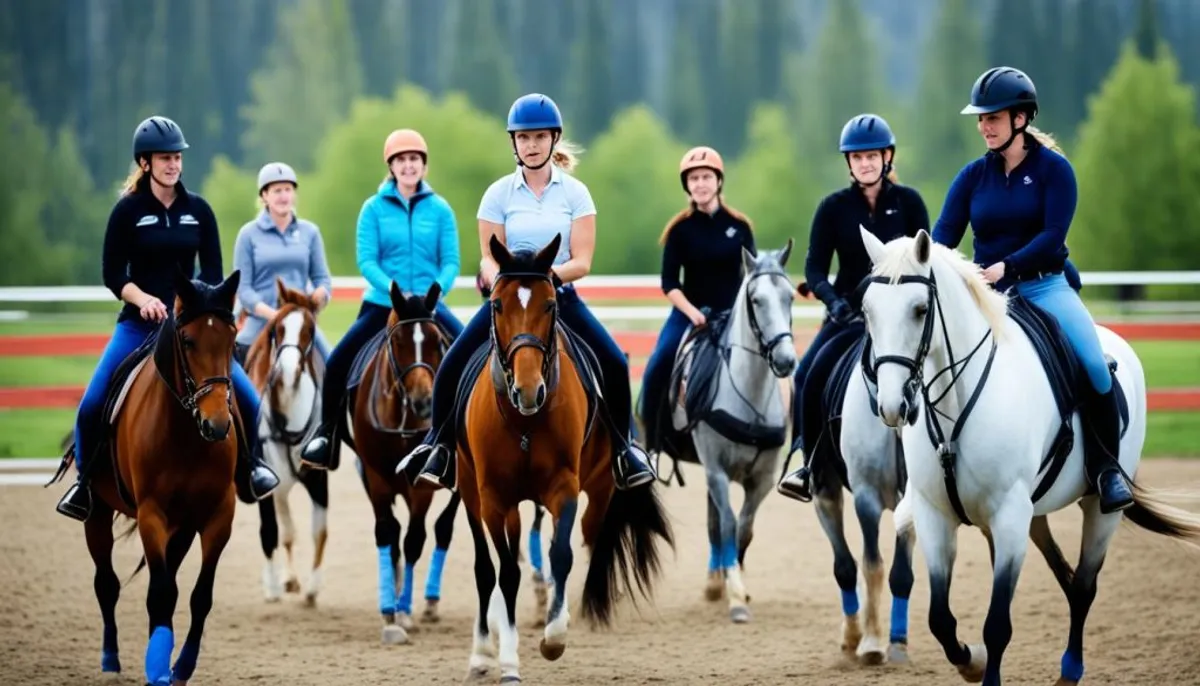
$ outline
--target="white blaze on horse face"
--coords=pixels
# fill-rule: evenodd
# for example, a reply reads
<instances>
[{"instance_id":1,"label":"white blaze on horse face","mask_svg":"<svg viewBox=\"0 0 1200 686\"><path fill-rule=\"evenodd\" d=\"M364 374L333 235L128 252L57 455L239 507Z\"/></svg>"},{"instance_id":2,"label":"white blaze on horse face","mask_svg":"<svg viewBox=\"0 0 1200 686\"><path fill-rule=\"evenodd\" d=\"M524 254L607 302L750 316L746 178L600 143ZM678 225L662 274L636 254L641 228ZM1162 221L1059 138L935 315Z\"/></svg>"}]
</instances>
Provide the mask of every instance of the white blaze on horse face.
<instances>
[{"instance_id":1,"label":"white blaze on horse face","mask_svg":"<svg viewBox=\"0 0 1200 686\"><path fill-rule=\"evenodd\" d=\"M530 288L524 287L518 287L518 297L523 309L527 309L532 293Z\"/></svg>"},{"instance_id":2,"label":"white blaze on horse face","mask_svg":"<svg viewBox=\"0 0 1200 686\"><path fill-rule=\"evenodd\" d=\"M418 323L414 323L413 326L413 341L415 349L415 359L417 364L422 364L423 362L422 356L423 350L423 344L425 337L422 326Z\"/></svg>"},{"instance_id":3,"label":"white blaze on horse face","mask_svg":"<svg viewBox=\"0 0 1200 686\"><path fill-rule=\"evenodd\" d=\"M276 363L278 367L278 371L284 379L293 379L297 376L296 372L301 363L300 337L305 322L303 313L299 311L292 311L282 321L284 331L282 339L279 344L280 349L277 354Z\"/></svg>"},{"instance_id":4,"label":"white blaze on horse face","mask_svg":"<svg viewBox=\"0 0 1200 686\"><path fill-rule=\"evenodd\" d=\"M211 327L213 326L213 320L210 316L207 321L207 325Z\"/></svg>"}]
</instances>

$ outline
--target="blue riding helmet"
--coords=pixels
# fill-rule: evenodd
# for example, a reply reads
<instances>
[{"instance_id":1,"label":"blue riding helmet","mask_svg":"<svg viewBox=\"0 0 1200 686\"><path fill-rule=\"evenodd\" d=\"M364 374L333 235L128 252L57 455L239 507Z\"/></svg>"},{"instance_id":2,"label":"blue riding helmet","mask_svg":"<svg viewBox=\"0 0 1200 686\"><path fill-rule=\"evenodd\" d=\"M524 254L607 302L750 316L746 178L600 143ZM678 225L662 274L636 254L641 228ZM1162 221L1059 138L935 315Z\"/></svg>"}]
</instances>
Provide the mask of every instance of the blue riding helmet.
<instances>
[{"instance_id":1,"label":"blue riding helmet","mask_svg":"<svg viewBox=\"0 0 1200 686\"><path fill-rule=\"evenodd\" d=\"M173 120L160 116L151 116L140 123L136 129L133 138L133 156L135 160L141 157L158 152L181 152L189 147L179 126Z\"/></svg>"},{"instance_id":2,"label":"blue riding helmet","mask_svg":"<svg viewBox=\"0 0 1200 686\"><path fill-rule=\"evenodd\" d=\"M961 109L960 113L966 115L975 115L992 113L1010 109L1018 109L1028 112L1030 120L1038 113L1038 99L1035 85L1026 73L1016 68L1002 66L989 69L978 77L972 88L969 104Z\"/></svg>"},{"instance_id":3,"label":"blue riding helmet","mask_svg":"<svg viewBox=\"0 0 1200 686\"><path fill-rule=\"evenodd\" d=\"M843 127L840 138L839 151L845 153L894 148L896 141L894 134L885 120L877 115L868 113L858 115L849 120Z\"/></svg>"},{"instance_id":4,"label":"blue riding helmet","mask_svg":"<svg viewBox=\"0 0 1200 686\"><path fill-rule=\"evenodd\" d=\"M559 108L551 98L545 95L537 93L531 93L518 98L512 105L508 115L507 130L510 134L519 131L540 130L547 129L561 132L563 128L563 121Z\"/></svg>"}]
</instances>

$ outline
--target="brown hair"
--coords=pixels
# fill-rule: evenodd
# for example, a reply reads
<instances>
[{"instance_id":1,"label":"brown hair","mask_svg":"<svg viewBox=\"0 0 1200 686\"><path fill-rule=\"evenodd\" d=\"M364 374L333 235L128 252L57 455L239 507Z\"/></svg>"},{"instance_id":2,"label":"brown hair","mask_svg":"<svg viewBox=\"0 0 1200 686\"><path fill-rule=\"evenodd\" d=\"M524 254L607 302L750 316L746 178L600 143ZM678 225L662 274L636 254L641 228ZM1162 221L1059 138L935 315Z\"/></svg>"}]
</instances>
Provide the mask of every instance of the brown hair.
<instances>
[{"instance_id":1,"label":"brown hair","mask_svg":"<svg viewBox=\"0 0 1200 686\"><path fill-rule=\"evenodd\" d=\"M669 220L662 233L659 240L659 245L665 245L672 230L678 225L698 211L694 201L690 205L675 215ZM753 226L751 220L741 212L727 205L722 200L719 206L736 219L746 224L747 228L753 232Z\"/></svg>"}]
</instances>

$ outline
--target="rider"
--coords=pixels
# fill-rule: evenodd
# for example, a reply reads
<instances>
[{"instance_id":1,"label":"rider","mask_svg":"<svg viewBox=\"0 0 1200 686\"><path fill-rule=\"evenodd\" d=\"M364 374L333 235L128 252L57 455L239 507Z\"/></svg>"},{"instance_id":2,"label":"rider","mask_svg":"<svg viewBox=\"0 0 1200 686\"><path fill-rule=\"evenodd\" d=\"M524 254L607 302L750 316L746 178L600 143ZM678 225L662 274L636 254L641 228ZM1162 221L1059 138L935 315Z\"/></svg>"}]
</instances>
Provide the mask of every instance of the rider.
<instances>
[{"instance_id":1,"label":"rider","mask_svg":"<svg viewBox=\"0 0 1200 686\"><path fill-rule=\"evenodd\" d=\"M702 146L689 150L680 161L680 180L690 202L688 206L669 221L660 239L663 246L661 277L662 290L673 306L663 326L645 370L642 414L647 436L647 447L652 453L661 450L663 436L658 427L660 412L665 403L676 351L689 325L698 328L708 323L703 308L712 314L732 309L742 278L742 247L754 253L755 244L750 221L741 213L724 204L721 193L724 175L723 159L712 147ZM681 268L687 281L680 281Z\"/></svg>"},{"instance_id":2,"label":"rider","mask_svg":"<svg viewBox=\"0 0 1200 686\"><path fill-rule=\"evenodd\" d=\"M321 309L330 301L332 284L320 230L316 225L297 216L295 212L295 193L298 186L297 176L293 168L283 162L272 162L262 167L258 175L258 189L262 210L256 219L244 225L237 236L234 252L234 267L242 273L237 297L248 315L236 339L236 356L244 365L246 353L268 321L275 316L278 304L277 277L289 288L307 292L310 279L314 287L311 297ZM322 359L328 359L330 347L325 336L318 328L313 345Z\"/></svg>"},{"instance_id":3,"label":"rider","mask_svg":"<svg viewBox=\"0 0 1200 686\"><path fill-rule=\"evenodd\" d=\"M484 194L478 212L480 238L483 254L481 268L483 281L490 289L500 268L488 251L490 238L494 235L512 250L538 249L550 242L557 233L564 238L553 268L561 320L585 339L598 357L604 377L603 395L616 428L613 469L618 489L631 488L651 482L655 476L641 447L634 442L630 429L632 422L629 370L624 354L569 284L590 272L595 236L595 208L588 188L569 173L575 166L574 147L562 138L563 122L558 106L546 95L531 93L518 98L509 109L507 128L518 170L495 181ZM454 401L459 380L471 355L488 341L491 309L482 306L444 357L434 385L433 430L401 463L402 467L427 452L428 458L418 477L454 490L456 483Z\"/></svg>"},{"instance_id":4,"label":"rider","mask_svg":"<svg viewBox=\"0 0 1200 686\"><path fill-rule=\"evenodd\" d=\"M938 243L957 248L969 221L974 231L974 261L984 269L984 278L1002 291L1014 286L1017 293L1056 318L1088 375L1092 392L1087 393L1083 415L1090 427L1085 427L1085 460L1089 480L1097 487L1102 513L1121 511L1133 504L1133 496L1118 463L1120 420L1113 380L1091 316L1063 272L1069 269L1065 240L1077 203L1077 186L1072 164L1054 149L1053 139L1030 125L1039 111L1035 85L1025 72L1009 67L995 67L984 72L974 83L969 103L960 113L978 116L978 129L989 151L963 168L953 181L932 236Z\"/></svg>"},{"instance_id":5,"label":"rider","mask_svg":"<svg viewBox=\"0 0 1200 686\"><path fill-rule=\"evenodd\" d=\"M59 513L83 521L91 514L92 499L87 474L104 431L102 414L112 378L119 365L154 333L175 304L174 280L177 269L191 276L198 255L201 280L212 285L222 282L222 260L217 222L209 204L200 196L185 189L181 181L183 151L189 147L178 124L164 117L152 115L137 126L133 138L133 157L136 164L110 214L104 240L102 263L103 282L124 304L115 327L78 407L75 430L75 456L78 478L56 506ZM251 503L268 495L280 484L278 478L261 460L261 451L253 449L260 442L248 440L252 453L250 466L239 459L237 478L239 499ZM235 360L231 368L233 390L246 427L256 427L259 398L249 378Z\"/></svg>"},{"instance_id":6,"label":"rider","mask_svg":"<svg viewBox=\"0 0 1200 686\"><path fill-rule=\"evenodd\" d=\"M388 134L383 147L383 159L389 171L378 191L363 202L357 225L357 263L367 284L357 318L328 357L322 395L324 418L314 438L308 442L302 452L302 460L315 468L329 468L333 433L344 413L340 409L354 361L360 350L375 336L385 329L392 307L389 288L394 281L403 292L423 296L436 281L444 295L451 290L460 268L459 245L455 216L448 202L433 190L425 179L428 168L428 147L423 137L416 130L400 129ZM452 336L457 336L463 325L440 299L433 316Z\"/></svg>"},{"instance_id":7,"label":"rider","mask_svg":"<svg viewBox=\"0 0 1200 686\"><path fill-rule=\"evenodd\" d=\"M851 118L843 127L838 148L845 157L851 177L851 185L826 197L819 205L813 218L805 267L806 287L827 306L828 314L798 366L794 378L793 421L794 440L791 451L803 450L803 465L782 478L776 489L783 495L802 501L812 500L811 468L822 426L822 395L829 375L839 359L862 336L861 303L856 293L858 285L870 272L871 264L859 232L860 224L885 243L901 236L915 236L919 230L929 226L928 212L922 197L915 189L898 184L893 168L896 138L886 121L877 115L865 113ZM830 262L836 253L839 267L835 284L829 281Z\"/></svg>"}]
</instances>

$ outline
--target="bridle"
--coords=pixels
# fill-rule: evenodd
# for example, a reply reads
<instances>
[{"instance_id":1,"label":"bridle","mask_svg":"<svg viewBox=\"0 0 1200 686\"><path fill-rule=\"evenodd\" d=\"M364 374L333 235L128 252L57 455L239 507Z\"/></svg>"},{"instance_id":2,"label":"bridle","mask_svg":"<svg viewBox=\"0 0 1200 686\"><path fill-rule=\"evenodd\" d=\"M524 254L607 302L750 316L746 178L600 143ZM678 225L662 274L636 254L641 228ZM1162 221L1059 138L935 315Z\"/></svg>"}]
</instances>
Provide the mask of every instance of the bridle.
<instances>
[{"instance_id":1,"label":"bridle","mask_svg":"<svg viewBox=\"0 0 1200 686\"><path fill-rule=\"evenodd\" d=\"M272 401L268 418L271 440L293 447L307 441L317 423L318 409L321 398L321 389L312 361L312 354L315 337L315 322L313 332L307 344L303 346L296 343L286 343L278 344L274 326L270 329L268 335L269 349L271 353L272 366L265 383L267 392L271 394ZM300 355L300 372L307 368L314 384L314 395L307 422L301 429L294 431L287 428L287 421L275 409L274 401L276 392L275 385L281 373L278 366L278 360L281 353L290 348L296 349Z\"/></svg>"},{"instance_id":2,"label":"bridle","mask_svg":"<svg viewBox=\"0 0 1200 686\"><path fill-rule=\"evenodd\" d=\"M402 410L401 418L396 428L385 426L378 416L378 409L375 400L380 389L382 374L377 370L373 376L368 405L368 417L373 429L381 433L396 435L407 438L425 433L429 427L413 428L406 428L410 413L416 413L412 405L412 397L408 392L404 382L408 375L419 369L427 370L432 377L436 374L432 365L424 361L418 351L413 362L402 367L396 358L392 344L394 336L406 325L422 326L427 323L435 326L441 335L443 354L445 350L444 342L447 338L440 325L431 315L402 319L387 329L382 344L385 350L385 357L393 378L392 386L384 391L390 395L398 390L400 397L399 403Z\"/></svg>"},{"instance_id":3,"label":"bridle","mask_svg":"<svg viewBox=\"0 0 1200 686\"><path fill-rule=\"evenodd\" d=\"M964 523L971 524L958 495L955 478L958 438L988 379L997 347L990 328L968 354L960 361L955 359L938 293L936 277L932 271L929 277L918 275L905 275L896 280L880 276L866 277L858 288L864 292L871 283L890 284L924 284L928 290L927 308L921 336L915 356L885 355L869 360L870 346L866 346L861 360L864 376L872 387L876 384L879 368L884 364L896 364L908 369L909 375L903 386L903 396L906 402L905 422L910 426L915 424L920 406L918 401L923 402L926 409L925 418L928 435L938 454L951 503L957 514ZM990 337L992 341L987 360L979 380L959 415L954 421L950 439L947 441L936 414L950 421L952 419L936 407L954 387L966 366ZM933 340L935 310L941 327L943 341L950 363L934 375L927 384L923 379L923 368ZM940 377L947 372L951 375L946 389L937 398L930 398L930 390Z\"/></svg>"},{"instance_id":4,"label":"bridle","mask_svg":"<svg viewBox=\"0 0 1200 686\"><path fill-rule=\"evenodd\" d=\"M191 314L185 311L180 313L177 326L172 319L171 313L159 334L170 334L174 370L182 380L184 390L180 394L176 384L165 376L161 365L155 365L159 375L173 396L195 421L201 437L210 442L219 442L225 438L210 437L203 429L203 419L200 414L199 401L219 386L225 386L227 393L227 407L232 414L233 408L233 398L232 379L230 375L207 377L197 383L189 367L178 327L202 316L215 317L231 327L235 326L232 312L222 309L212 309ZM232 366L232 348L230 348L229 363Z\"/></svg>"},{"instance_id":5,"label":"bridle","mask_svg":"<svg viewBox=\"0 0 1200 686\"><path fill-rule=\"evenodd\" d=\"M543 358L541 372L548 394L555 386L558 356L558 309L556 300L546 304L550 314L549 341L545 341L532 333L523 332L516 335L504 345L500 345L497 321L497 315L502 314L502 305L500 299L491 299L490 337L497 362L504 378L506 395L511 399L515 397L513 361L516 353L523 348L533 348L542 354ZM543 273L525 272L510 272L498 275L492 288L493 294L501 280L509 278L524 279L539 279L554 287L551 277Z\"/></svg>"},{"instance_id":6,"label":"bridle","mask_svg":"<svg viewBox=\"0 0 1200 686\"><path fill-rule=\"evenodd\" d=\"M788 310L788 326L769 340L764 340L764 335L757 318L756 312L750 297L751 284L758 278L767 276L772 277L782 277L787 281L788 277L785 272L778 270L768 270L754 273L749 277L746 289L747 294L746 303L749 325L755 337L759 347L758 351L748 350L770 362L770 355L777 345L787 339L793 339L792 326L792 315L790 306Z\"/></svg>"}]
</instances>

